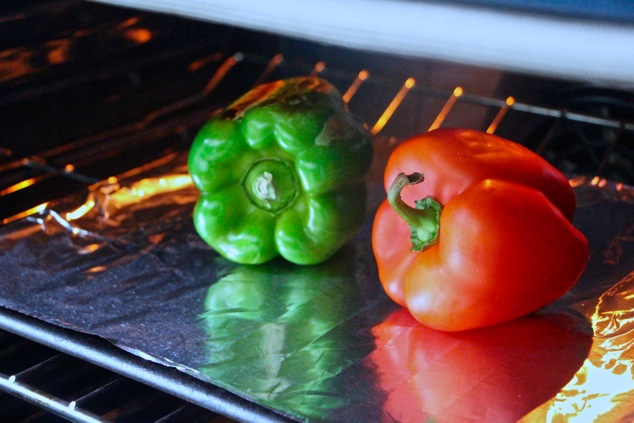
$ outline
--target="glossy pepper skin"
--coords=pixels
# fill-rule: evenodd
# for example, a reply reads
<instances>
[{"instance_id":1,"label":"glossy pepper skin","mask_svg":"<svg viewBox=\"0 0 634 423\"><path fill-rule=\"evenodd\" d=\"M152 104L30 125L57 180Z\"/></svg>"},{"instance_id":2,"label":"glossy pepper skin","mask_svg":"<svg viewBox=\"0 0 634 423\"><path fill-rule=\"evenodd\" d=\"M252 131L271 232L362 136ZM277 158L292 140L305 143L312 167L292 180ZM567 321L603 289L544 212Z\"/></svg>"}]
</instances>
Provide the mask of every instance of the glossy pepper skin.
<instances>
[{"instance_id":1,"label":"glossy pepper skin","mask_svg":"<svg viewBox=\"0 0 634 423\"><path fill-rule=\"evenodd\" d=\"M440 129L410 138L397 147L390 156L385 172L385 186L389 197L380 206L375 217L372 236L373 249L384 289L395 302L407 308L418 321L432 328L448 331L458 331L496 324L530 313L559 298L574 285L584 270L589 258L588 240L571 223L575 209L575 195L566 178L537 154L511 141L477 131L458 129Z\"/></svg>"},{"instance_id":2,"label":"glossy pepper skin","mask_svg":"<svg viewBox=\"0 0 634 423\"><path fill-rule=\"evenodd\" d=\"M353 236L362 224L366 209L366 188L364 179L373 158L371 138L366 128L349 113L339 93L331 84L317 77L299 77L261 85L245 94L204 125L195 137L189 156L188 164L190 175L201 194L194 211L194 224L199 235L225 258L241 264L261 264L279 255L296 264L309 265L325 261Z\"/></svg>"}]
</instances>

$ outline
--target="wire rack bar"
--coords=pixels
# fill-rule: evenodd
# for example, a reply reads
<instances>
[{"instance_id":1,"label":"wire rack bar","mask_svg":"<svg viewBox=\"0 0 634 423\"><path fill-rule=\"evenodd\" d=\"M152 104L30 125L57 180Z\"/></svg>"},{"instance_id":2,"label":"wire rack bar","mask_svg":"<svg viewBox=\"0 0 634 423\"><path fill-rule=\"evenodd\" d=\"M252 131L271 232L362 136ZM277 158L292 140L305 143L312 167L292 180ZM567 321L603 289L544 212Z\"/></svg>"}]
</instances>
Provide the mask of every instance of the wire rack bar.
<instances>
[{"instance_id":1,"label":"wire rack bar","mask_svg":"<svg viewBox=\"0 0 634 423\"><path fill-rule=\"evenodd\" d=\"M286 65L291 73L309 73L327 76L331 75L348 80L349 84L343 95L344 102L349 103L361 90L370 90L377 86L385 88L393 87L396 93L371 128L372 133L376 135L384 129L388 122L397 115L405 97L409 95L446 99L443 107L437 112L428 130L440 128L458 103L475 104L497 112L486 131L490 133L495 132L506 115L511 111L551 118L555 122L535 151L542 154L562 121L578 122L616 130L609 147L598 161L595 172L598 176L605 168L621 134L634 130L634 122L550 108L516 101L512 96L504 99L468 94L459 86L451 91L443 90L419 84L411 76L402 82L372 75L369 70L363 69L355 73L341 70L322 61L302 67L288 63L280 52L268 58L259 55L237 52L225 57L218 53L212 54L190 66L202 66L212 63L217 64L217 68L201 91L150 112L141 120L59 146L30 157L15 158L12 152L4 152L9 161L0 166L0 175L22 169L31 169L37 172L36 177L24 172L28 176L0 189L0 198L17 192L56 176L70 179L85 184L92 184L101 179L86 173L91 162L118 151L125 151L132 145L143 145L150 142L149 131L161 132L166 126L173 127L178 126L180 122L187 122L190 127L198 125L213 114L215 110L204 112L197 110L182 115L183 111L202 102L211 96L231 72L238 67L264 63L265 67L250 85L254 86L270 79L276 69ZM5 218L4 223L16 219ZM37 210L32 206L26 210ZM183 140L182 145L189 144Z\"/></svg>"}]
</instances>

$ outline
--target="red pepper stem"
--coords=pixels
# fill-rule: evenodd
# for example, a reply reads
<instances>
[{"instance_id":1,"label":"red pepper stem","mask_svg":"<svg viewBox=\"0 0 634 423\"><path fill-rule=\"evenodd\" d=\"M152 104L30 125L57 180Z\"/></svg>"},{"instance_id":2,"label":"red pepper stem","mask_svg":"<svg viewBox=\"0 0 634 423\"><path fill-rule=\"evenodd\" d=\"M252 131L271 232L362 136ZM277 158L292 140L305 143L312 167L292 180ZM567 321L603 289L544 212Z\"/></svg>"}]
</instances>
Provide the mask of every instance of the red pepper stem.
<instances>
[{"instance_id":1,"label":"red pepper stem","mask_svg":"<svg viewBox=\"0 0 634 423\"><path fill-rule=\"evenodd\" d=\"M412 251L422 251L432 246L438 242L438 238L440 222L440 215L442 211L442 206L435 199L428 197L416 201L416 208L408 206L401 198L401 192L407 185L414 185L423 182L424 178L423 174L419 173L414 173L407 175L401 172L392 183L388 191L388 201L397 214L407 222L411 231Z\"/></svg>"}]
</instances>

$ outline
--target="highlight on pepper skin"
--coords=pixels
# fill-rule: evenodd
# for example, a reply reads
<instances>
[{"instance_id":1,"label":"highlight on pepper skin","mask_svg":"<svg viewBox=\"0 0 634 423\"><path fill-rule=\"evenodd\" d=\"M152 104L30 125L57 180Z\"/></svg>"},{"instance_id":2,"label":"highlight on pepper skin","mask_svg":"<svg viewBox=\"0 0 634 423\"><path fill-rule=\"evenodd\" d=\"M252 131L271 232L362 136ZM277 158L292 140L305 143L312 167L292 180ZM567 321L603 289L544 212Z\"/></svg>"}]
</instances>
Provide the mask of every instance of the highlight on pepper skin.
<instances>
[{"instance_id":1,"label":"highlight on pepper skin","mask_svg":"<svg viewBox=\"0 0 634 423\"><path fill-rule=\"evenodd\" d=\"M461 129L439 129L407 139L393 151L387 163L384 181L388 197L377 210L372 231L372 244L381 283L390 298L408 309L420 323L439 330L460 331L501 323L533 312L561 297L577 282L589 261L589 246L586 237L571 223L575 210L575 195L566 177L537 154L515 143L483 132Z\"/></svg>"}]
</instances>

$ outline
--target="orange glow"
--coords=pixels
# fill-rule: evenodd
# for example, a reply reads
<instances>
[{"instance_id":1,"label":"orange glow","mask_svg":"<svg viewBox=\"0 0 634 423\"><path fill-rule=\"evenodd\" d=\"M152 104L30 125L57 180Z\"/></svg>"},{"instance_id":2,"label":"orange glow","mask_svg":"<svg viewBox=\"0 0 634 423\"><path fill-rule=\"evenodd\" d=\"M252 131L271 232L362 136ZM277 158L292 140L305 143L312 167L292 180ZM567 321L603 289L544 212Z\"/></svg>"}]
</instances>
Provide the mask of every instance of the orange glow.
<instances>
[{"instance_id":1,"label":"orange glow","mask_svg":"<svg viewBox=\"0 0 634 423\"><path fill-rule=\"evenodd\" d=\"M362 70L358 75L350 86L344 94L342 98L343 98L344 103L348 103L356 93L365 80L369 77L369 72L366 70Z\"/></svg>"},{"instance_id":2,"label":"orange glow","mask_svg":"<svg viewBox=\"0 0 634 423\"><path fill-rule=\"evenodd\" d=\"M71 45L71 41L67 39L60 39L62 40L57 40L47 43L47 46L49 49L47 56L49 63L54 65L63 63L67 61Z\"/></svg>"},{"instance_id":3,"label":"orange glow","mask_svg":"<svg viewBox=\"0 0 634 423\"><path fill-rule=\"evenodd\" d=\"M129 187L125 187L116 191L110 195L110 202L115 207L122 207L128 204L136 203L143 199L156 195L176 191L191 186L193 183L189 175L179 174L174 175L170 175L158 178L153 178L143 179L133 184Z\"/></svg>"},{"instance_id":4,"label":"orange glow","mask_svg":"<svg viewBox=\"0 0 634 423\"><path fill-rule=\"evenodd\" d=\"M130 40L139 45L146 43L152 39L152 34L150 30L143 28L131 28L125 32L126 38Z\"/></svg>"},{"instance_id":5,"label":"orange glow","mask_svg":"<svg viewBox=\"0 0 634 423\"><path fill-rule=\"evenodd\" d=\"M8 81L12 79L32 73L34 69L31 65L34 56L33 52L22 48L18 49L11 49L0 52L0 81Z\"/></svg>"},{"instance_id":6,"label":"orange glow","mask_svg":"<svg viewBox=\"0 0 634 423\"><path fill-rule=\"evenodd\" d=\"M255 81L252 85L252 87L256 87L268 80L274 70L284 61L284 57L281 53L277 53L269 60L265 69Z\"/></svg>"},{"instance_id":7,"label":"orange glow","mask_svg":"<svg viewBox=\"0 0 634 423\"><path fill-rule=\"evenodd\" d=\"M622 422L629 421L634 400L634 345L631 335L634 329L634 271L600 297L591 318L594 335L594 341L590 352L582 367L565 387L551 400L527 416L522 422L527 423L538 420L571 423L602 422Z\"/></svg>"},{"instance_id":8,"label":"orange glow","mask_svg":"<svg viewBox=\"0 0 634 423\"><path fill-rule=\"evenodd\" d=\"M446 102L434 121L427 130L430 131L436 129L440 127L455 104L460 96L463 94L463 89L460 87L456 87Z\"/></svg>"},{"instance_id":9,"label":"orange glow","mask_svg":"<svg viewBox=\"0 0 634 423\"><path fill-rule=\"evenodd\" d=\"M596 186L602 186L606 183L605 182L602 177L596 176L592 178L592 179L590 182L591 185Z\"/></svg>"},{"instance_id":10,"label":"orange glow","mask_svg":"<svg viewBox=\"0 0 634 423\"><path fill-rule=\"evenodd\" d=\"M509 109L515 102L514 97L508 97L505 102L504 106L500 108L500 109L486 131L489 134L493 134L505 116Z\"/></svg>"},{"instance_id":11,"label":"orange glow","mask_svg":"<svg viewBox=\"0 0 634 423\"><path fill-rule=\"evenodd\" d=\"M32 208L13 216L4 219L0 221L3 225L37 213L41 213L43 211L48 207L48 203L44 203Z\"/></svg>"},{"instance_id":12,"label":"orange glow","mask_svg":"<svg viewBox=\"0 0 634 423\"><path fill-rule=\"evenodd\" d=\"M211 63L217 62L222 59L222 53L217 52L209 56L196 60L188 65L188 71L196 71L202 68Z\"/></svg>"},{"instance_id":13,"label":"orange glow","mask_svg":"<svg viewBox=\"0 0 634 423\"><path fill-rule=\"evenodd\" d=\"M119 26L123 28L130 27L137 24L139 22L139 18L137 17L132 17L123 22L123 23Z\"/></svg>"},{"instance_id":14,"label":"orange glow","mask_svg":"<svg viewBox=\"0 0 634 423\"><path fill-rule=\"evenodd\" d=\"M313 73L318 74L322 73L325 69L326 65L325 62L321 61L320 61L316 63L314 67Z\"/></svg>"},{"instance_id":15,"label":"orange glow","mask_svg":"<svg viewBox=\"0 0 634 423\"><path fill-rule=\"evenodd\" d=\"M101 266L96 266L87 270L87 273L98 273L103 271L107 269L107 267L105 266L99 265Z\"/></svg>"},{"instance_id":16,"label":"orange glow","mask_svg":"<svg viewBox=\"0 0 634 423\"><path fill-rule=\"evenodd\" d=\"M204 88L202 93L207 94L214 90L220 82L233 67L243 59L243 54L238 52L224 61Z\"/></svg>"},{"instance_id":17,"label":"orange glow","mask_svg":"<svg viewBox=\"0 0 634 423\"><path fill-rule=\"evenodd\" d=\"M569 180L569 183L573 188L578 187L584 185L586 181L585 177L578 177Z\"/></svg>"},{"instance_id":18,"label":"orange glow","mask_svg":"<svg viewBox=\"0 0 634 423\"><path fill-rule=\"evenodd\" d=\"M80 250L79 251L80 254L88 254L97 251L103 245L94 243L85 247ZM91 271L96 268L91 268L93 269L89 269L89 273Z\"/></svg>"},{"instance_id":19,"label":"orange glow","mask_svg":"<svg viewBox=\"0 0 634 423\"><path fill-rule=\"evenodd\" d=\"M90 200L76 209L74 211L66 213L65 220L70 221L75 220L80 218L90 211L95 205L95 201L94 200Z\"/></svg>"},{"instance_id":20,"label":"orange glow","mask_svg":"<svg viewBox=\"0 0 634 423\"><path fill-rule=\"evenodd\" d=\"M3 196L23 189L33 185L38 181L38 178L30 178L25 180L24 180L6 188L2 190L0 190L0 196Z\"/></svg>"},{"instance_id":21,"label":"orange glow","mask_svg":"<svg viewBox=\"0 0 634 423\"><path fill-rule=\"evenodd\" d=\"M274 55L270 62L273 66L274 67L275 67L284 61L284 58L283 54L279 53L278 53Z\"/></svg>"},{"instance_id":22,"label":"orange glow","mask_svg":"<svg viewBox=\"0 0 634 423\"><path fill-rule=\"evenodd\" d=\"M112 177L108 178L108 185L104 185L98 184L93 186L86 202L75 209L66 213L63 218L69 222L80 219L96 208L100 213L103 212L108 216L106 209L110 207L121 208L127 205L136 203L159 194L163 194L173 192L194 185L189 175L176 174L155 178L149 178L140 180L128 187L120 188L117 184L118 181L116 177Z\"/></svg>"},{"instance_id":23,"label":"orange glow","mask_svg":"<svg viewBox=\"0 0 634 423\"><path fill-rule=\"evenodd\" d=\"M381 131L387 123L408 93L415 85L415 81L412 77L408 78L392 100L381 116L375 124L371 131L374 136Z\"/></svg>"}]
</instances>

